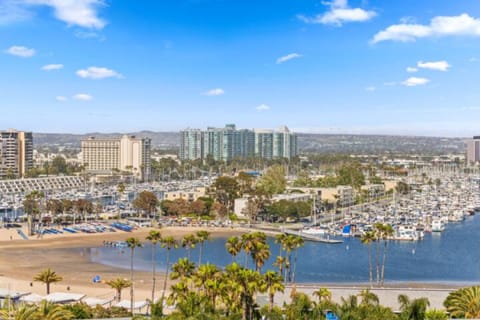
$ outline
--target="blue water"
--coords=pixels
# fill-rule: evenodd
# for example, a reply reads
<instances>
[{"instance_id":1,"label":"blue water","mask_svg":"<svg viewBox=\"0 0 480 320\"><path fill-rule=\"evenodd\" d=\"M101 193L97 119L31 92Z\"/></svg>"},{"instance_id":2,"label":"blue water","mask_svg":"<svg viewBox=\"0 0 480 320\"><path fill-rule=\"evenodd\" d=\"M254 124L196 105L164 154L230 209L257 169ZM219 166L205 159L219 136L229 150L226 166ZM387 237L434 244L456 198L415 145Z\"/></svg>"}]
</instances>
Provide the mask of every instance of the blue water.
<instances>
[{"instance_id":1,"label":"blue water","mask_svg":"<svg viewBox=\"0 0 480 320\"><path fill-rule=\"evenodd\" d=\"M385 275L386 281L392 282L403 281L446 283L468 283L480 281L480 215L467 218L463 223L449 224L444 232L440 234L426 234L424 241L414 242L389 242ZM333 245L309 242L305 242L305 246L300 249L298 253L297 273L296 278L298 282L308 283L317 282L339 283L346 282L367 282L369 277L368 270L368 248L357 238L344 239L344 243ZM123 268L130 268L130 249L120 249L104 247L90 249L92 261ZM223 267L232 262L232 258L225 250L225 238L218 238L205 244L202 262L210 262ZM135 268L138 270L151 271L151 246L146 242L144 247L135 250ZM276 269L271 265L279 252L279 247L270 238L269 243L273 255L264 268ZM165 249L158 249L157 265L160 270L165 269ZM183 248L171 251L171 262L187 255ZM198 247L192 250L191 258L194 262L198 261ZM242 253L237 258L237 262L244 264L244 257ZM371 248L373 257L376 247L374 243ZM249 258L249 266L254 265Z\"/></svg>"}]
</instances>

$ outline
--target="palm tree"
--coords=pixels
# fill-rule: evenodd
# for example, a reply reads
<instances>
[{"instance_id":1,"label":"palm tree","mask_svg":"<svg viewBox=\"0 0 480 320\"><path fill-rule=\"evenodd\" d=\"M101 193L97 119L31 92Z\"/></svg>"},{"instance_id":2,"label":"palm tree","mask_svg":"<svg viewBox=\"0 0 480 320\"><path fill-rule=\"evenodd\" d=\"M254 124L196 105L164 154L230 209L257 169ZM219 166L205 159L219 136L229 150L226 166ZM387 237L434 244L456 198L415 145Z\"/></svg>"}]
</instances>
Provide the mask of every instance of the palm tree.
<instances>
[{"instance_id":1,"label":"palm tree","mask_svg":"<svg viewBox=\"0 0 480 320\"><path fill-rule=\"evenodd\" d=\"M175 280L179 279L182 281L184 281L188 279L192 276L195 269L195 264L187 258L181 258L176 263L172 265L172 271L170 275L170 279Z\"/></svg>"},{"instance_id":2,"label":"palm tree","mask_svg":"<svg viewBox=\"0 0 480 320\"><path fill-rule=\"evenodd\" d=\"M210 240L211 236L211 233L205 230L201 230L196 233L196 234L198 241L200 244L199 260L198 264L200 267L202 258L203 246L205 241Z\"/></svg>"},{"instance_id":3,"label":"palm tree","mask_svg":"<svg viewBox=\"0 0 480 320\"><path fill-rule=\"evenodd\" d=\"M64 309L63 307L49 302L45 300L42 300L37 310L36 315L38 319L47 320L70 320L76 318L74 314L69 310Z\"/></svg>"},{"instance_id":4,"label":"palm tree","mask_svg":"<svg viewBox=\"0 0 480 320\"><path fill-rule=\"evenodd\" d=\"M425 315L427 308L430 304L428 298L418 298L410 301L409 297L403 294L398 296L398 301L400 305L400 310L402 311L402 315L405 319L414 320L425 320Z\"/></svg>"},{"instance_id":5,"label":"palm tree","mask_svg":"<svg viewBox=\"0 0 480 320\"><path fill-rule=\"evenodd\" d=\"M240 252L242 248L242 242L241 242L239 237L235 236L229 237L225 244L226 249L228 253L232 256L232 263L235 262L235 258Z\"/></svg>"},{"instance_id":6,"label":"palm tree","mask_svg":"<svg viewBox=\"0 0 480 320\"><path fill-rule=\"evenodd\" d=\"M385 274L385 266L387 254L387 246L389 239L393 236L394 232L392 226L388 224L385 224L383 228L382 236L384 244L383 255L382 267L381 272L381 285L383 286L385 278L384 276Z\"/></svg>"},{"instance_id":7,"label":"palm tree","mask_svg":"<svg viewBox=\"0 0 480 320\"><path fill-rule=\"evenodd\" d=\"M143 246L142 245L142 244L138 238L131 237L126 240L126 242L128 247L130 248L131 252L131 258L130 275L130 279L131 283L130 288L130 307L132 315L133 315L134 311L134 272L133 274L134 266L134 254L135 248Z\"/></svg>"},{"instance_id":8,"label":"palm tree","mask_svg":"<svg viewBox=\"0 0 480 320\"><path fill-rule=\"evenodd\" d=\"M0 310L0 319L4 319L27 320L33 320L40 319L37 314L37 307L34 305L23 305L17 306L13 305L12 308Z\"/></svg>"},{"instance_id":9,"label":"palm tree","mask_svg":"<svg viewBox=\"0 0 480 320\"><path fill-rule=\"evenodd\" d=\"M199 266L197 271L193 277L195 285L200 289L203 289L205 294L209 299L212 309L215 310L216 302L217 297L220 292L221 286L220 282L222 273L218 267L212 264L207 263L207 264Z\"/></svg>"},{"instance_id":10,"label":"palm tree","mask_svg":"<svg viewBox=\"0 0 480 320\"><path fill-rule=\"evenodd\" d=\"M162 301L164 300L167 284L169 269L170 257L170 253L171 249L175 249L178 248L178 244L176 240L171 236L168 236L161 239L161 247L167 249L166 264L166 272L163 287L162 297Z\"/></svg>"},{"instance_id":11,"label":"palm tree","mask_svg":"<svg viewBox=\"0 0 480 320\"><path fill-rule=\"evenodd\" d=\"M276 292L280 292L283 293L285 288L282 276L277 273L274 271L267 271L263 276L266 288L267 293L268 291L269 301L269 311L272 311L274 304L274 296Z\"/></svg>"},{"instance_id":12,"label":"palm tree","mask_svg":"<svg viewBox=\"0 0 480 320\"><path fill-rule=\"evenodd\" d=\"M157 230L151 230L146 238L146 240L150 241L152 244L152 296L151 294L152 303L155 303L155 299L156 279L156 259L157 243L161 242L162 237L161 233Z\"/></svg>"},{"instance_id":13,"label":"palm tree","mask_svg":"<svg viewBox=\"0 0 480 320\"><path fill-rule=\"evenodd\" d=\"M379 303L379 299L377 295L372 292L368 289L363 289L358 295L361 299L361 305L364 306L377 306Z\"/></svg>"},{"instance_id":14,"label":"palm tree","mask_svg":"<svg viewBox=\"0 0 480 320\"><path fill-rule=\"evenodd\" d=\"M283 273L284 266L286 263L286 258L281 256L277 256L277 257L273 265L278 267L279 271L279 273L282 277Z\"/></svg>"},{"instance_id":15,"label":"palm tree","mask_svg":"<svg viewBox=\"0 0 480 320\"><path fill-rule=\"evenodd\" d=\"M369 275L370 287L373 287L373 268L372 263L371 244L374 240L375 242L375 235L372 231L367 231L361 238L361 242L366 245L367 245L368 249L369 270Z\"/></svg>"},{"instance_id":16,"label":"palm tree","mask_svg":"<svg viewBox=\"0 0 480 320\"><path fill-rule=\"evenodd\" d=\"M199 240L195 235L191 234L187 235L186 234L182 240L182 247L184 247L187 251L187 256L190 261L191 255L191 249L195 248L195 246L199 241Z\"/></svg>"},{"instance_id":17,"label":"palm tree","mask_svg":"<svg viewBox=\"0 0 480 320\"><path fill-rule=\"evenodd\" d=\"M324 301L326 302L330 302L332 298L332 294L331 291L326 288L323 287L313 292L313 295L317 297L320 303Z\"/></svg>"},{"instance_id":18,"label":"palm tree","mask_svg":"<svg viewBox=\"0 0 480 320\"><path fill-rule=\"evenodd\" d=\"M304 244L304 239L299 236L294 236L293 241L295 253L294 259L293 270L292 281L295 282L296 271L297 259L298 253L298 249L302 247Z\"/></svg>"},{"instance_id":19,"label":"palm tree","mask_svg":"<svg viewBox=\"0 0 480 320\"><path fill-rule=\"evenodd\" d=\"M122 290L126 288L131 287L132 282L126 279L118 278L110 280L109 279L106 283L107 285L116 290L116 294L115 296L117 301L120 302L121 300L121 296Z\"/></svg>"},{"instance_id":20,"label":"palm tree","mask_svg":"<svg viewBox=\"0 0 480 320\"><path fill-rule=\"evenodd\" d=\"M47 295L50 294L50 284L60 282L64 279L59 275L57 275L55 271L54 271L49 268L47 268L36 275L33 280L36 281L46 284L46 291Z\"/></svg>"},{"instance_id":21,"label":"palm tree","mask_svg":"<svg viewBox=\"0 0 480 320\"><path fill-rule=\"evenodd\" d=\"M253 260L255 261L255 270L259 272L263 266L270 256L270 249L268 244L261 242L256 242L255 245L254 249L252 253Z\"/></svg>"},{"instance_id":22,"label":"palm tree","mask_svg":"<svg viewBox=\"0 0 480 320\"><path fill-rule=\"evenodd\" d=\"M248 257L251 253L254 247L255 240L256 242L255 235L252 233L246 233L248 234L243 234L241 237L242 248L245 253L245 257L244 266L246 268L248 264Z\"/></svg>"},{"instance_id":23,"label":"palm tree","mask_svg":"<svg viewBox=\"0 0 480 320\"><path fill-rule=\"evenodd\" d=\"M480 318L480 286L474 286L472 287L462 288L450 293L445 300L444 305L447 311L451 317L456 318Z\"/></svg>"}]
</instances>

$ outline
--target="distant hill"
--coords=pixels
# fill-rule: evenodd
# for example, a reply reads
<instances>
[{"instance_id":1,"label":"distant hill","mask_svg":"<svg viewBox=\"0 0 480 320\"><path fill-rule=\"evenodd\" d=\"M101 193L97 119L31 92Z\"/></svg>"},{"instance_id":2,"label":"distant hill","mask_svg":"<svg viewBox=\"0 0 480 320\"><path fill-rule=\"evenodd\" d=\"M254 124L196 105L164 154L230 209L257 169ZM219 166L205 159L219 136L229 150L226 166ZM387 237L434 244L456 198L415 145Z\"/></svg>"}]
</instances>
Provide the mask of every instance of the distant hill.
<instances>
[{"instance_id":1,"label":"distant hill","mask_svg":"<svg viewBox=\"0 0 480 320\"><path fill-rule=\"evenodd\" d=\"M423 137L409 136L365 135L337 134L309 134L299 133L298 138L299 150L303 152L330 153L373 154L395 153L416 154L420 154L424 155L431 154L464 153L464 138ZM50 145L63 146L68 146L79 149L81 140L92 136L99 138L105 138L120 137L122 133L102 133L74 134L34 133L34 144L37 146L46 146ZM178 149L180 138L179 132L164 132L141 131L127 134L139 137L148 137L152 139L152 144L154 148L168 149Z\"/></svg>"}]
</instances>

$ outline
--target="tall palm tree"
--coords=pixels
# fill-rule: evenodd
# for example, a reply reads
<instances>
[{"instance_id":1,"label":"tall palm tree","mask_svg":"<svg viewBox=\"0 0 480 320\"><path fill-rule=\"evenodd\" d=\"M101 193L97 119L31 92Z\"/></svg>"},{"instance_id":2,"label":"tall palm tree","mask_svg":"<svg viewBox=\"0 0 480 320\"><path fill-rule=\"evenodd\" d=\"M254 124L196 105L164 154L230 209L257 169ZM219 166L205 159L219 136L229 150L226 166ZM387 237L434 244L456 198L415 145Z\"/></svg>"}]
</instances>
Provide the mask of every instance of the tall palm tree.
<instances>
[{"instance_id":1,"label":"tall palm tree","mask_svg":"<svg viewBox=\"0 0 480 320\"><path fill-rule=\"evenodd\" d=\"M472 287L462 288L452 292L448 295L444 303L447 311L451 317L456 318L480 318L480 286L474 286Z\"/></svg>"},{"instance_id":2,"label":"tall palm tree","mask_svg":"<svg viewBox=\"0 0 480 320\"><path fill-rule=\"evenodd\" d=\"M235 236L229 237L225 244L226 249L228 253L232 256L232 263L236 261L235 260L236 257L240 252L242 248L242 243L239 237Z\"/></svg>"},{"instance_id":3,"label":"tall palm tree","mask_svg":"<svg viewBox=\"0 0 480 320\"><path fill-rule=\"evenodd\" d=\"M259 272L263 266L270 256L270 249L268 244L266 243L260 242L256 242L254 248L252 252L252 256L255 263L255 270Z\"/></svg>"},{"instance_id":4,"label":"tall palm tree","mask_svg":"<svg viewBox=\"0 0 480 320\"><path fill-rule=\"evenodd\" d=\"M297 261L298 253L298 249L302 247L304 244L304 239L299 236L294 236L293 241L295 253L294 257L293 270L292 277L292 281L295 282Z\"/></svg>"},{"instance_id":5,"label":"tall palm tree","mask_svg":"<svg viewBox=\"0 0 480 320\"><path fill-rule=\"evenodd\" d=\"M248 234L243 234L241 237L242 248L245 253L245 257L244 266L246 268L248 264L248 257L251 253L254 247L255 240L256 242L255 235L252 233L246 233Z\"/></svg>"},{"instance_id":6,"label":"tall palm tree","mask_svg":"<svg viewBox=\"0 0 480 320\"><path fill-rule=\"evenodd\" d=\"M167 249L166 264L166 272L163 287L162 297L162 301L164 300L167 284L169 269L170 257L170 253L172 249L176 249L178 248L178 244L176 240L171 236L168 236L161 239L161 247Z\"/></svg>"},{"instance_id":7,"label":"tall palm tree","mask_svg":"<svg viewBox=\"0 0 480 320\"><path fill-rule=\"evenodd\" d=\"M274 271L267 271L263 276L266 288L267 293L268 291L269 301L269 311L272 311L274 304L274 297L276 292L280 292L283 293L285 288L284 284L283 283L283 279L281 275Z\"/></svg>"},{"instance_id":8,"label":"tall palm tree","mask_svg":"<svg viewBox=\"0 0 480 320\"><path fill-rule=\"evenodd\" d=\"M368 250L369 270L369 275L370 287L373 287L373 268L372 263L371 244L374 240L375 242L375 234L371 231L367 231L361 238L361 242L366 245L367 245Z\"/></svg>"},{"instance_id":9,"label":"tall palm tree","mask_svg":"<svg viewBox=\"0 0 480 320\"><path fill-rule=\"evenodd\" d=\"M134 237L129 237L126 241L128 247L130 248L131 252L131 256L130 275L130 279L131 283L130 288L130 307L132 315L133 315L134 311L134 255L135 249L142 246L142 244L139 239Z\"/></svg>"},{"instance_id":10,"label":"tall palm tree","mask_svg":"<svg viewBox=\"0 0 480 320\"><path fill-rule=\"evenodd\" d=\"M175 280L179 279L182 281L184 281L191 278L195 269L195 264L187 258L180 258L177 262L172 265L172 271L170 275L170 279Z\"/></svg>"},{"instance_id":11,"label":"tall palm tree","mask_svg":"<svg viewBox=\"0 0 480 320\"><path fill-rule=\"evenodd\" d=\"M383 256L381 274L381 285L383 286L385 278L385 267L387 255L387 246L389 239L393 236L394 232L392 226L388 224L387 224L383 226L382 238L384 243Z\"/></svg>"},{"instance_id":12,"label":"tall palm tree","mask_svg":"<svg viewBox=\"0 0 480 320\"><path fill-rule=\"evenodd\" d=\"M204 293L208 298L210 302L212 309L215 310L216 303L217 297L220 292L220 285L221 273L220 269L216 266L212 264L207 263L198 267L198 269L193 278L196 286L200 289L204 291Z\"/></svg>"},{"instance_id":13,"label":"tall palm tree","mask_svg":"<svg viewBox=\"0 0 480 320\"><path fill-rule=\"evenodd\" d=\"M121 278L118 278L114 279L106 281L106 284L111 287L111 288L116 290L116 294L115 297L118 302L122 301L121 300L121 294L123 289L131 287L131 281L126 279Z\"/></svg>"},{"instance_id":14,"label":"tall palm tree","mask_svg":"<svg viewBox=\"0 0 480 320\"><path fill-rule=\"evenodd\" d=\"M211 238L211 233L205 230L201 230L196 233L196 234L198 241L200 245L199 259L198 266L200 266L202 261L202 255L204 242L210 240Z\"/></svg>"},{"instance_id":15,"label":"tall palm tree","mask_svg":"<svg viewBox=\"0 0 480 320\"><path fill-rule=\"evenodd\" d=\"M186 249L187 251L187 257L190 261L191 255L191 249L195 248L195 246L199 241L199 240L195 235L191 234L187 235L186 234L182 240L182 247Z\"/></svg>"},{"instance_id":16,"label":"tall palm tree","mask_svg":"<svg viewBox=\"0 0 480 320\"><path fill-rule=\"evenodd\" d=\"M380 260L380 240L382 239L384 226L382 223L376 223L374 226L374 230L376 246L376 281L377 285L380 285L381 279L380 274L381 276L380 269L381 271Z\"/></svg>"},{"instance_id":17,"label":"tall palm tree","mask_svg":"<svg viewBox=\"0 0 480 320\"><path fill-rule=\"evenodd\" d=\"M286 263L286 258L281 256L277 256L275 262L274 261L273 265L278 267L279 271L279 273L282 277L283 273L284 267Z\"/></svg>"},{"instance_id":18,"label":"tall palm tree","mask_svg":"<svg viewBox=\"0 0 480 320\"><path fill-rule=\"evenodd\" d=\"M157 230L151 230L146 238L146 240L150 241L152 245L152 293L151 298L152 303L155 303L155 299L156 279L156 261L157 243L161 242L162 237L161 233Z\"/></svg>"},{"instance_id":19,"label":"tall palm tree","mask_svg":"<svg viewBox=\"0 0 480 320\"><path fill-rule=\"evenodd\" d=\"M60 282L64 279L60 275L56 274L56 272L49 268L47 268L36 275L33 280L36 281L46 284L46 291L47 295L50 294L50 284Z\"/></svg>"}]
</instances>

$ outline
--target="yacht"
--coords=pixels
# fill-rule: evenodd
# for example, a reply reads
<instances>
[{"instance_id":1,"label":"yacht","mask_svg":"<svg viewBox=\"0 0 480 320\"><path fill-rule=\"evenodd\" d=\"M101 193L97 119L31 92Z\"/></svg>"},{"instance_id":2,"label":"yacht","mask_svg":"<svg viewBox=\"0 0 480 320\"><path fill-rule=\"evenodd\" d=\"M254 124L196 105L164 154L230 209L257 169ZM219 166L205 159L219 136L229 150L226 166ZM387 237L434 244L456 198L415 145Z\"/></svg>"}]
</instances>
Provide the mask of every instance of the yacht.
<instances>
[{"instance_id":1,"label":"yacht","mask_svg":"<svg viewBox=\"0 0 480 320\"><path fill-rule=\"evenodd\" d=\"M442 221L437 219L436 219L432 221L432 229L431 227L432 232L442 232L445 228L445 227Z\"/></svg>"}]
</instances>

